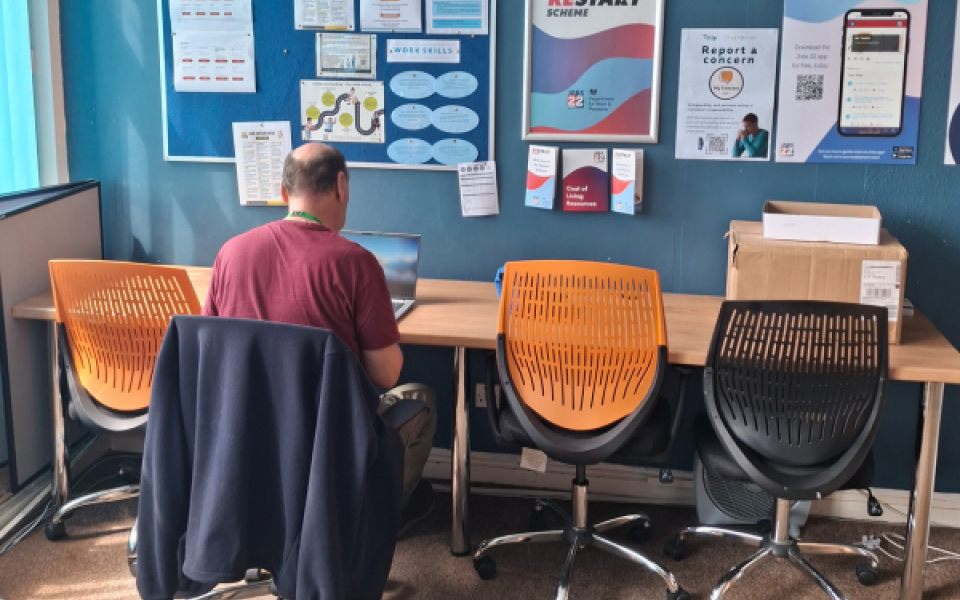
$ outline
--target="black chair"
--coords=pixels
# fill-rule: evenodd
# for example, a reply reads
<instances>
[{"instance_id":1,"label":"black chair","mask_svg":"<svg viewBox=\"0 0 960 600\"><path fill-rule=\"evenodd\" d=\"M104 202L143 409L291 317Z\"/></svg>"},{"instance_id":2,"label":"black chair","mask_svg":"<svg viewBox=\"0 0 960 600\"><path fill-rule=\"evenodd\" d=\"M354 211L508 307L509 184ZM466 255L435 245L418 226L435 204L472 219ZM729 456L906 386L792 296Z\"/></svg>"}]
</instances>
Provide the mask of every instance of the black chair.
<instances>
[{"instance_id":1,"label":"black chair","mask_svg":"<svg viewBox=\"0 0 960 600\"><path fill-rule=\"evenodd\" d=\"M672 373L675 404L662 396L669 369L665 320L657 272L614 265L560 261L509 262L505 268L495 369L488 361L487 377L488 409L495 438L501 445L539 449L552 459L576 466L576 477L572 485L572 517L551 500L539 500L529 532L485 540L474 555L474 566L482 580L496 576L496 564L488 552L505 545L562 542L570 548L559 582L556 599L568 597L574 562L579 549L591 546L632 562L658 575L665 582L667 600L689 599L671 572L636 550L603 536L607 531L632 525L631 536L639 543L650 536L650 518L643 514L627 515L596 524L589 524L587 466L607 461L635 465L664 464L682 420L685 374ZM563 527L547 531L544 506L563 519ZM501 381L504 401L498 403L494 394L497 371Z\"/></svg>"},{"instance_id":2,"label":"black chair","mask_svg":"<svg viewBox=\"0 0 960 600\"><path fill-rule=\"evenodd\" d=\"M822 499L838 489L867 489L873 476L872 448L885 403L888 365L888 317L886 308L822 302L726 302L722 307L710 349L704 379L706 413L696 420L697 450L708 473L730 480L752 483L777 499L772 533L763 537L738 531L706 526L687 527L664 547L666 554L680 561L686 554L686 536L701 535L733 539L759 548L758 552L725 575L714 589L710 600L718 600L747 572L772 558L783 559L805 574L835 600L843 600L841 592L804 559L803 555L849 555L869 559L869 563L856 566L859 581L866 586L877 581L878 558L866 549L852 545L799 542L788 535L791 502Z\"/></svg>"}]
</instances>

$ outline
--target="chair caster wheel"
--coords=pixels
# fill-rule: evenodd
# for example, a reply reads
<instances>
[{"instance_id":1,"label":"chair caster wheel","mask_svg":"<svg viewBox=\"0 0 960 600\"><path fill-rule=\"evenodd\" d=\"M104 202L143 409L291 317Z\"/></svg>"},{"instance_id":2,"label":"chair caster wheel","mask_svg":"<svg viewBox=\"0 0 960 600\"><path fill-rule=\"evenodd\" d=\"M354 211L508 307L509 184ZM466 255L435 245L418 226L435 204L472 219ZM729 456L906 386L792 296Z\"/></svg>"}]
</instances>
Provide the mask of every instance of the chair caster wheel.
<instances>
[{"instance_id":1,"label":"chair caster wheel","mask_svg":"<svg viewBox=\"0 0 960 600\"><path fill-rule=\"evenodd\" d=\"M680 587L677 592L673 593L667 591L666 598L667 596L667 600L690 600L690 596L688 592L687 592Z\"/></svg>"},{"instance_id":2,"label":"chair caster wheel","mask_svg":"<svg viewBox=\"0 0 960 600\"><path fill-rule=\"evenodd\" d=\"M49 523L45 526L44 530L46 538L50 541L57 541L63 538L66 534L66 528L64 523L60 522L61 523Z\"/></svg>"},{"instance_id":3,"label":"chair caster wheel","mask_svg":"<svg viewBox=\"0 0 960 600\"><path fill-rule=\"evenodd\" d=\"M856 566L856 573L859 583L864 586L870 586L876 583L879 578L879 573L878 569L869 564L862 564Z\"/></svg>"},{"instance_id":4,"label":"chair caster wheel","mask_svg":"<svg viewBox=\"0 0 960 600\"><path fill-rule=\"evenodd\" d=\"M251 584L272 579L271 575L268 571L257 568L249 569L245 572L244 583Z\"/></svg>"},{"instance_id":5,"label":"chair caster wheel","mask_svg":"<svg viewBox=\"0 0 960 600\"><path fill-rule=\"evenodd\" d=\"M677 537L674 538L666 542L663 549L664 554L676 561L682 561L686 555L686 541Z\"/></svg>"},{"instance_id":6,"label":"chair caster wheel","mask_svg":"<svg viewBox=\"0 0 960 600\"><path fill-rule=\"evenodd\" d=\"M548 527L547 517L544 510L538 507L533 510L530 516L528 526L530 532L537 532L546 531Z\"/></svg>"},{"instance_id":7,"label":"chair caster wheel","mask_svg":"<svg viewBox=\"0 0 960 600\"><path fill-rule=\"evenodd\" d=\"M474 568L481 579L486 581L494 579L497 573L497 565L494 559L490 557L483 557L474 560Z\"/></svg>"},{"instance_id":8,"label":"chair caster wheel","mask_svg":"<svg viewBox=\"0 0 960 600\"><path fill-rule=\"evenodd\" d=\"M643 544L649 541L652 536L652 526L651 521L647 520L633 526L629 531L629 534L632 541L637 544Z\"/></svg>"},{"instance_id":9,"label":"chair caster wheel","mask_svg":"<svg viewBox=\"0 0 960 600\"><path fill-rule=\"evenodd\" d=\"M773 525L771 519L762 519L756 523L755 528L758 535L764 536L769 535L772 531Z\"/></svg>"}]
</instances>

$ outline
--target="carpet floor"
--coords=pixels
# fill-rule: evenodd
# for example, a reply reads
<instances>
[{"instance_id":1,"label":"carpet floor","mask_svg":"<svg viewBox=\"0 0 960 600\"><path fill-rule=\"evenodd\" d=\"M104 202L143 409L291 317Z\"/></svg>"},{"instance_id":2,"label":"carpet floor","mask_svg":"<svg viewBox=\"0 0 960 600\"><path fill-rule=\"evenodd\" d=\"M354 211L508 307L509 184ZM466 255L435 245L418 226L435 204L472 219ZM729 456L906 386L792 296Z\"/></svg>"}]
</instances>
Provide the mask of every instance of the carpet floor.
<instances>
[{"instance_id":1,"label":"carpet floor","mask_svg":"<svg viewBox=\"0 0 960 600\"><path fill-rule=\"evenodd\" d=\"M138 598L134 581L128 574L125 557L127 534L137 508L134 500L83 510L68 521L68 537L56 543L48 542L39 530L0 559L0 598L7 600L133 600ZM448 547L450 509L448 494L438 494L436 511L431 518L398 544L385 600L510 599L552 598L567 549L558 545L501 548L494 553L500 569L496 580L482 582L473 570L471 560L451 556ZM688 558L677 564L661 554L662 542L680 527L695 520L692 509L649 507L647 512L654 520L654 539L638 548L674 571L682 586L696 599L707 599L714 584L727 570L749 556L752 550L729 542L709 540L688 543ZM663 600L664 587L658 578L621 560L591 548L579 553L570 594L573 599L631 600L636 599ZM744 577L726 597L747 600L801 600L826 598L818 588L790 568L772 561ZM881 581L869 589L858 585L854 571L857 559L814 557L809 560L852 600L895 600L899 588L898 563L881 557ZM471 507L474 544L486 537L525 530L531 507L530 500L474 496ZM806 541L853 542L865 535L904 529L896 526L812 519L802 534ZM960 598L960 562L948 562L928 567L925 600ZM636 507L595 502L591 507L594 521L632 512ZM960 549L960 531L936 529L930 543L951 549ZM626 532L609 535L626 542Z\"/></svg>"}]
</instances>

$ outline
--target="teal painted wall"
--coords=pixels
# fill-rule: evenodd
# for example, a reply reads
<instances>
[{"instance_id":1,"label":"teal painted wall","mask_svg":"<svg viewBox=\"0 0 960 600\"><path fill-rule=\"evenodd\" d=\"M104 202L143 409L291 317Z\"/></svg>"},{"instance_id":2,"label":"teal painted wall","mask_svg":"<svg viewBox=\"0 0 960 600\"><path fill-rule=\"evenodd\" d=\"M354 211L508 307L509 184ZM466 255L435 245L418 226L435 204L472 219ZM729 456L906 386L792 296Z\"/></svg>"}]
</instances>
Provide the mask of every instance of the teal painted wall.
<instances>
[{"instance_id":1,"label":"teal painted wall","mask_svg":"<svg viewBox=\"0 0 960 600\"><path fill-rule=\"evenodd\" d=\"M943 159L955 2L931 3L918 166L881 167L711 163L673 160L681 27L780 27L783 7L777 0L667 0L660 144L647 147L644 215L633 219L616 215L570 215L523 208L526 146L521 140L523 0L500 0L497 90L497 148L502 207L499 218L461 219L454 174L355 170L348 228L410 232L423 234L423 277L489 281L497 267L509 259L574 258L633 264L658 269L666 291L705 294L724 293L726 248L723 236L731 219L758 220L763 202L769 199L873 204L881 207L886 225L911 252L907 295L959 346L960 319L955 308L960 292L960 214L958 195L960 169L944 167ZM280 209L240 208L233 166L163 162L156 0L60 0L71 177L102 180L106 252L110 258L210 266L220 245L233 235L284 215ZM895 384L877 448L878 487L910 487L920 385ZM437 388L443 406L451 399L451 351L408 347L405 379L425 381ZM941 445L938 491L960 492L960 448L946 434ZM960 391L949 389L943 431L960 426ZM475 412L474 448L492 450L482 412ZM689 468L692 455L691 439L682 440L673 464ZM446 445L448 428L441 426L437 445ZM472 361L478 378L479 354ZM699 384L690 393L700 395Z\"/></svg>"}]
</instances>

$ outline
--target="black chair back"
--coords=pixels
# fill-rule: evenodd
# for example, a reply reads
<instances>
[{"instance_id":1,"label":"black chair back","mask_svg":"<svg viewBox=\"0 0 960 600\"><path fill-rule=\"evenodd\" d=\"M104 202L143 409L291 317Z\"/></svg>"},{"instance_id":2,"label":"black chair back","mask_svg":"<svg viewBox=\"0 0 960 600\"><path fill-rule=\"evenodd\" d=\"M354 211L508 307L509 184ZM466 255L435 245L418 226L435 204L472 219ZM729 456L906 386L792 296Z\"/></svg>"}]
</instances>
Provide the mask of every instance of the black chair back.
<instances>
[{"instance_id":1,"label":"black chair back","mask_svg":"<svg viewBox=\"0 0 960 600\"><path fill-rule=\"evenodd\" d=\"M734 443L743 457L773 477L777 471L770 465L781 465L785 474L793 467L812 467L840 460L853 452L842 471L857 470L873 442L884 403L888 364L888 325L886 308L826 302L780 301L776 302L724 302L710 350L705 377L706 404L715 428L727 447Z\"/></svg>"}]
</instances>

